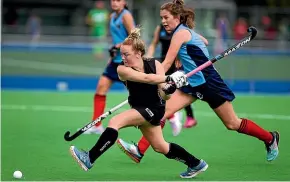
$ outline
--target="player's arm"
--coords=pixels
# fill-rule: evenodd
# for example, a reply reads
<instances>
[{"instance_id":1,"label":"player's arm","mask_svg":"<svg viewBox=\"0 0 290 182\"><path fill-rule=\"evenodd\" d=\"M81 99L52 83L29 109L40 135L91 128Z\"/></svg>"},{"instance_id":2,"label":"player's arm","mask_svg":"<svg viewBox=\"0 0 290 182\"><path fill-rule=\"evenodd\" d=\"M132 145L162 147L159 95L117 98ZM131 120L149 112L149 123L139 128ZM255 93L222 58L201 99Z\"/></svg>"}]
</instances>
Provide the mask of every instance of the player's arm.
<instances>
[{"instance_id":1,"label":"player's arm","mask_svg":"<svg viewBox=\"0 0 290 182\"><path fill-rule=\"evenodd\" d=\"M130 34L132 29L136 28L135 27L134 20L131 14L129 13L125 13L123 17L123 23L126 29L128 34Z\"/></svg>"},{"instance_id":2,"label":"player's arm","mask_svg":"<svg viewBox=\"0 0 290 182\"><path fill-rule=\"evenodd\" d=\"M142 72L138 72L138 71L132 69L132 68L124 66L125 65L119 65L117 69L118 75L120 79L120 80L125 81L132 81L137 82L150 84L155 85L162 83L164 83L166 80L166 76L164 75L150 74L146 74Z\"/></svg>"},{"instance_id":3,"label":"player's arm","mask_svg":"<svg viewBox=\"0 0 290 182\"><path fill-rule=\"evenodd\" d=\"M164 88L166 84L164 83L160 83L162 84L158 84L158 89L161 97L165 100L166 100L170 99L171 95L169 95L165 94L163 90L161 89ZM156 73L157 75L161 75L165 76L165 72L163 67L161 63L159 61L155 60L156 68Z\"/></svg>"},{"instance_id":4,"label":"player's arm","mask_svg":"<svg viewBox=\"0 0 290 182\"><path fill-rule=\"evenodd\" d=\"M154 32L153 40L152 41L148 49L147 55L145 56L149 57L153 57L155 52L156 47L159 41L159 36L161 28L160 26L161 25L157 26Z\"/></svg>"},{"instance_id":5,"label":"player's arm","mask_svg":"<svg viewBox=\"0 0 290 182\"><path fill-rule=\"evenodd\" d=\"M188 42L191 38L191 33L187 30L181 30L179 31L173 35L168 52L167 51L166 57L162 64L164 68L165 71L167 72L171 66L174 62L174 61L177 56L178 52L181 47L183 43Z\"/></svg>"}]
</instances>

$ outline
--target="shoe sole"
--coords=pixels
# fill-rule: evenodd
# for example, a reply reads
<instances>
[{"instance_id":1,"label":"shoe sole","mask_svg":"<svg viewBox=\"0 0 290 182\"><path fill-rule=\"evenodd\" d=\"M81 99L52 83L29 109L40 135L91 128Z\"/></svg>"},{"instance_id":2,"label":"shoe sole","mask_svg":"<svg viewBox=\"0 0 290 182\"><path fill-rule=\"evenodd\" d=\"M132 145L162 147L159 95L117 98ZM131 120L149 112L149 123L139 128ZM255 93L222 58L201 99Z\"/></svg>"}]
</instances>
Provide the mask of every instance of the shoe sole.
<instances>
[{"instance_id":1,"label":"shoe sole","mask_svg":"<svg viewBox=\"0 0 290 182\"><path fill-rule=\"evenodd\" d=\"M181 178L186 179L192 178L196 176L201 173L206 171L208 167L208 164L206 164L203 168L192 175L190 176L184 176L180 175Z\"/></svg>"},{"instance_id":2,"label":"shoe sole","mask_svg":"<svg viewBox=\"0 0 290 182\"><path fill-rule=\"evenodd\" d=\"M277 147L278 147L280 139L280 135L279 132L275 131L273 133L277 134L275 135L276 137ZM274 160L278 157L279 151L279 149L277 155L273 158L269 160L267 159L268 162L270 162Z\"/></svg>"},{"instance_id":3,"label":"shoe sole","mask_svg":"<svg viewBox=\"0 0 290 182\"><path fill-rule=\"evenodd\" d=\"M79 159L76 155L74 151L74 146L71 146L70 148L70 152L72 156L77 162L81 168L85 171L88 171L88 168L84 165L82 161L80 160Z\"/></svg>"},{"instance_id":4,"label":"shoe sole","mask_svg":"<svg viewBox=\"0 0 290 182\"><path fill-rule=\"evenodd\" d=\"M131 159L136 163L140 163L140 160L130 154L123 146L119 140L117 140L117 144L120 149Z\"/></svg>"}]
</instances>

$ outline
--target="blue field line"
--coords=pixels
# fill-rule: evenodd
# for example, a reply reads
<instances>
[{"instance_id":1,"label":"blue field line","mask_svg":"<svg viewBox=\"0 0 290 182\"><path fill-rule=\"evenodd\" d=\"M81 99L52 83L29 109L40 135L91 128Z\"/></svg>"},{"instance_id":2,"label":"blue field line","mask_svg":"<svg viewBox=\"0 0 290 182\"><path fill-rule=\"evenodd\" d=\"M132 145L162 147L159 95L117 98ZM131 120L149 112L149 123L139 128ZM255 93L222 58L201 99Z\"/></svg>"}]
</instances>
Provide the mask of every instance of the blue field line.
<instances>
[{"instance_id":1,"label":"blue field line","mask_svg":"<svg viewBox=\"0 0 290 182\"><path fill-rule=\"evenodd\" d=\"M11 76L5 75L1 77L1 89L18 90L18 89L35 90L51 90L53 91L58 90L65 91L69 90L86 91L95 90L98 79L94 77L64 77L32 76ZM277 93L290 94L290 81L282 81L260 80L253 81L243 80L237 80L233 83L226 80L226 82L233 91L236 92L249 93L247 92L262 93ZM126 90L125 86L121 83L114 83L110 91L124 91Z\"/></svg>"},{"instance_id":2,"label":"blue field line","mask_svg":"<svg viewBox=\"0 0 290 182\"><path fill-rule=\"evenodd\" d=\"M2 43L1 47L3 51L31 51L52 52L92 52L92 44L80 43L64 44L54 43L50 43L40 44L36 47L31 47L29 44L25 43ZM240 56L249 55L261 55L282 56L290 56L290 50L263 50L247 48L243 48L238 51L234 52L233 55L242 55ZM109 47L103 46L105 52L106 51L107 51ZM209 50L212 50L212 47L209 47Z\"/></svg>"}]
</instances>

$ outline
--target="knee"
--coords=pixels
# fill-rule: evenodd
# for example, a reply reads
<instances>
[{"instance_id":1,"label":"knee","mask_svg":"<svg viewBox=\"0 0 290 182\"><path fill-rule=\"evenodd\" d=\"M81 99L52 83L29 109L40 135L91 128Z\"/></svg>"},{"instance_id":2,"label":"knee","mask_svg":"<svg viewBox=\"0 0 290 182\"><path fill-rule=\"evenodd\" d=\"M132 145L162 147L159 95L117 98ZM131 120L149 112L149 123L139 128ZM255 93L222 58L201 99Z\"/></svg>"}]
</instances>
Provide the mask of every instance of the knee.
<instances>
[{"instance_id":1,"label":"knee","mask_svg":"<svg viewBox=\"0 0 290 182\"><path fill-rule=\"evenodd\" d=\"M155 152L163 154L167 154L169 150L169 146L166 145L166 141L164 144L161 144L153 146L152 147Z\"/></svg>"},{"instance_id":2,"label":"knee","mask_svg":"<svg viewBox=\"0 0 290 182\"><path fill-rule=\"evenodd\" d=\"M114 117L112 118L111 118L108 124L108 127L113 128L117 130L119 130L121 126L120 125L120 124L116 118Z\"/></svg>"},{"instance_id":3,"label":"knee","mask_svg":"<svg viewBox=\"0 0 290 182\"><path fill-rule=\"evenodd\" d=\"M233 119L226 121L224 121L224 123L225 127L229 130L232 130L237 131L240 127L241 121L238 117L237 119Z\"/></svg>"}]
</instances>

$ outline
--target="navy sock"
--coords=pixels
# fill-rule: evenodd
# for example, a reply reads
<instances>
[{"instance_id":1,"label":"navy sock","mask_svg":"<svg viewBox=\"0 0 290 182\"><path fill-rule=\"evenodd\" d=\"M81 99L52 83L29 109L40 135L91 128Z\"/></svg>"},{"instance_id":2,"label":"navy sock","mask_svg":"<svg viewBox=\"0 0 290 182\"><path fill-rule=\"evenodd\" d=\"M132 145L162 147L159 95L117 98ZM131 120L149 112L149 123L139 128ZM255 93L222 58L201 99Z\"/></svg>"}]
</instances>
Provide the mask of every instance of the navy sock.
<instances>
[{"instance_id":1,"label":"navy sock","mask_svg":"<svg viewBox=\"0 0 290 182\"><path fill-rule=\"evenodd\" d=\"M189 105L185 107L187 117L191 117L194 118L193 111L191 105Z\"/></svg>"}]
</instances>

